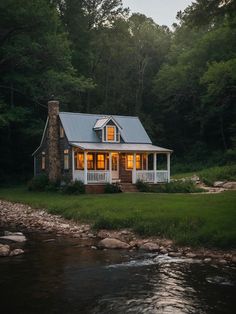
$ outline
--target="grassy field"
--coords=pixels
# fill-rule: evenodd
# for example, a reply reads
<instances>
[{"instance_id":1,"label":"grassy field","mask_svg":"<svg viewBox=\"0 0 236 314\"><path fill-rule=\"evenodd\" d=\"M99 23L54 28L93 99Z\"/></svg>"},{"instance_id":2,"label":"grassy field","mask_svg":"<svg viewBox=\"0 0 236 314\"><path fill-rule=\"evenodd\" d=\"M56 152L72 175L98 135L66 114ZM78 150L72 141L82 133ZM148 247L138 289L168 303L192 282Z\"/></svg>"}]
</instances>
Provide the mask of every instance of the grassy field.
<instances>
[{"instance_id":1,"label":"grassy field","mask_svg":"<svg viewBox=\"0 0 236 314\"><path fill-rule=\"evenodd\" d=\"M72 196L53 193L41 192L30 192L22 187L0 189L0 198L16 202L26 203L38 208L46 208L48 212L63 215L65 218L91 222L95 228L108 228L112 229L127 228L131 228L142 235L155 235L170 238L180 244L197 245L202 245L208 247L213 247L226 248L235 247L236 241L236 192L226 192L219 194L209 195L177 194L147 194L143 193L123 194L113 194Z\"/></svg>"}]
</instances>

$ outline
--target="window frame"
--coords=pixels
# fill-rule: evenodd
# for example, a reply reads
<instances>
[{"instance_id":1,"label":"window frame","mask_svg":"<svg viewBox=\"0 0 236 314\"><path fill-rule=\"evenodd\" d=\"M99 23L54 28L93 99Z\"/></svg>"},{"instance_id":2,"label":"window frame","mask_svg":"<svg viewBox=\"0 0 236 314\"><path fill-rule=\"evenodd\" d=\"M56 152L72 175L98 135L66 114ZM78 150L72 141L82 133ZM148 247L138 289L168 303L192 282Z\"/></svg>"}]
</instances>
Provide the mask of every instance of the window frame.
<instances>
[{"instance_id":1,"label":"window frame","mask_svg":"<svg viewBox=\"0 0 236 314\"><path fill-rule=\"evenodd\" d=\"M64 127L63 129L62 125L60 125L60 132L59 130L60 134L60 137L61 139L65 137Z\"/></svg>"},{"instance_id":2,"label":"window frame","mask_svg":"<svg viewBox=\"0 0 236 314\"><path fill-rule=\"evenodd\" d=\"M46 169L46 153L43 151L42 150L41 157L41 170L45 171Z\"/></svg>"},{"instance_id":3,"label":"window frame","mask_svg":"<svg viewBox=\"0 0 236 314\"><path fill-rule=\"evenodd\" d=\"M106 161L105 154L103 153L97 153L96 156L96 170L105 170L106 168ZM103 162L103 165L105 166L101 167L99 166L99 162ZM103 160L99 160L99 156L102 156L103 158Z\"/></svg>"},{"instance_id":4,"label":"window frame","mask_svg":"<svg viewBox=\"0 0 236 314\"><path fill-rule=\"evenodd\" d=\"M69 158L69 149L64 149L63 154L63 168L64 170L68 170L70 169Z\"/></svg>"},{"instance_id":5,"label":"window frame","mask_svg":"<svg viewBox=\"0 0 236 314\"><path fill-rule=\"evenodd\" d=\"M126 170L131 171L129 170L133 170L134 166L134 160L133 156L134 158L133 154L126 154ZM132 157L132 167L128 167L129 160L129 156Z\"/></svg>"},{"instance_id":6,"label":"window frame","mask_svg":"<svg viewBox=\"0 0 236 314\"><path fill-rule=\"evenodd\" d=\"M93 170L95 169L94 165L95 167L94 160L94 154L92 153L87 153L87 166L87 170ZM92 158L90 161L88 157L91 156L92 156ZM90 165L90 162L92 166L88 166Z\"/></svg>"},{"instance_id":7,"label":"window frame","mask_svg":"<svg viewBox=\"0 0 236 314\"><path fill-rule=\"evenodd\" d=\"M84 170L84 153L80 152L76 152L75 155L75 163L74 161L75 170ZM78 157L80 155L82 157L80 161ZM82 164L81 168L79 164L81 162Z\"/></svg>"},{"instance_id":8,"label":"window frame","mask_svg":"<svg viewBox=\"0 0 236 314\"><path fill-rule=\"evenodd\" d=\"M114 125L106 125L106 142L118 142L117 139L117 127ZM114 130L114 140L109 140L108 137L108 130L109 128L113 128Z\"/></svg>"}]
</instances>

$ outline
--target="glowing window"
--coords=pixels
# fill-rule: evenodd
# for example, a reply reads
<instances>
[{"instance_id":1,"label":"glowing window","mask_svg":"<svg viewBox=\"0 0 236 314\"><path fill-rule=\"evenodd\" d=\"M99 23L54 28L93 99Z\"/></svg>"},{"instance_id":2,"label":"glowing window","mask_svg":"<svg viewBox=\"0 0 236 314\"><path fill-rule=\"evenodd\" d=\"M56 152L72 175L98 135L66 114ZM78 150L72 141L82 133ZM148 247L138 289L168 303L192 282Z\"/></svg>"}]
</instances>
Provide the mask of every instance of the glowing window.
<instances>
[{"instance_id":1,"label":"glowing window","mask_svg":"<svg viewBox=\"0 0 236 314\"><path fill-rule=\"evenodd\" d=\"M45 152L42 152L41 161L41 169L44 170L45 170L46 166L46 156Z\"/></svg>"},{"instance_id":2,"label":"glowing window","mask_svg":"<svg viewBox=\"0 0 236 314\"><path fill-rule=\"evenodd\" d=\"M138 154L136 156L136 169L141 169L141 156L142 155Z\"/></svg>"},{"instance_id":3,"label":"glowing window","mask_svg":"<svg viewBox=\"0 0 236 314\"><path fill-rule=\"evenodd\" d=\"M100 170L104 170L105 168L105 158L104 154L97 154L97 169Z\"/></svg>"},{"instance_id":4,"label":"glowing window","mask_svg":"<svg viewBox=\"0 0 236 314\"><path fill-rule=\"evenodd\" d=\"M94 168L94 158L93 154L87 154L87 169L89 170L93 170Z\"/></svg>"},{"instance_id":5,"label":"glowing window","mask_svg":"<svg viewBox=\"0 0 236 314\"><path fill-rule=\"evenodd\" d=\"M133 169L133 155L129 154L131 155L127 155L127 169Z\"/></svg>"},{"instance_id":6,"label":"glowing window","mask_svg":"<svg viewBox=\"0 0 236 314\"><path fill-rule=\"evenodd\" d=\"M115 132L116 134L115 126L108 126L106 127L107 141L115 141L115 136L116 136Z\"/></svg>"},{"instance_id":7,"label":"glowing window","mask_svg":"<svg viewBox=\"0 0 236 314\"><path fill-rule=\"evenodd\" d=\"M64 151L64 169L67 170L69 169L69 150L67 149L65 150Z\"/></svg>"},{"instance_id":8,"label":"glowing window","mask_svg":"<svg viewBox=\"0 0 236 314\"><path fill-rule=\"evenodd\" d=\"M75 168L78 170L84 170L84 154L82 153L77 153L75 156Z\"/></svg>"}]
</instances>

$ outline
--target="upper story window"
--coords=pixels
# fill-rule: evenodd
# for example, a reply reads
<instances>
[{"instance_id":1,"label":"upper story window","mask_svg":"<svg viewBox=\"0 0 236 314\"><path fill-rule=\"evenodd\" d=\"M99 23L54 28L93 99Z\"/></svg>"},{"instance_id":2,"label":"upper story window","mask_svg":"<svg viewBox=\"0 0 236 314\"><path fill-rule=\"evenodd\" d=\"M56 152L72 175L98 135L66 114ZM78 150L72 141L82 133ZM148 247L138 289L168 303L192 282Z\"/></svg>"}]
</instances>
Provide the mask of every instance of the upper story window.
<instances>
[{"instance_id":1,"label":"upper story window","mask_svg":"<svg viewBox=\"0 0 236 314\"><path fill-rule=\"evenodd\" d=\"M117 127L108 125L107 127L106 125L106 140L111 142L115 142L116 140L116 128Z\"/></svg>"}]
</instances>

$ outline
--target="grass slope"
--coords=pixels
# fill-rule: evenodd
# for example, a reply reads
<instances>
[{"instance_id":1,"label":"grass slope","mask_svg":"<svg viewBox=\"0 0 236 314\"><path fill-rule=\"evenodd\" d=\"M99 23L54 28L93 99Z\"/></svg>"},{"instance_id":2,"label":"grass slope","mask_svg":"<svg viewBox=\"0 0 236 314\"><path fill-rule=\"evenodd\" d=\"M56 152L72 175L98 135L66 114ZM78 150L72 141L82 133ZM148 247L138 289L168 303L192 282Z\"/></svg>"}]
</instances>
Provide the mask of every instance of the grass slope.
<instances>
[{"instance_id":1,"label":"grass slope","mask_svg":"<svg viewBox=\"0 0 236 314\"><path fill-rule=\"evenodd\" d=\"M180 244L195 245L202 245L208 247L213 247L226 248L235 247L236 239L236 230L235 226L236 218L236 192L226 192L219 194L210 195L166 194L146 194L142 193L107 195L89 195L73 196L42 192L29 192L24 188L16 188L0 189L0 198L16 202L26 203L38 208L46 208L50 213L59 214L66 218L91 222L95 228L108 228L112 229L127 228L131 228L142 235L153 235L171 238Z\"/></svg>"}]
</instances>

